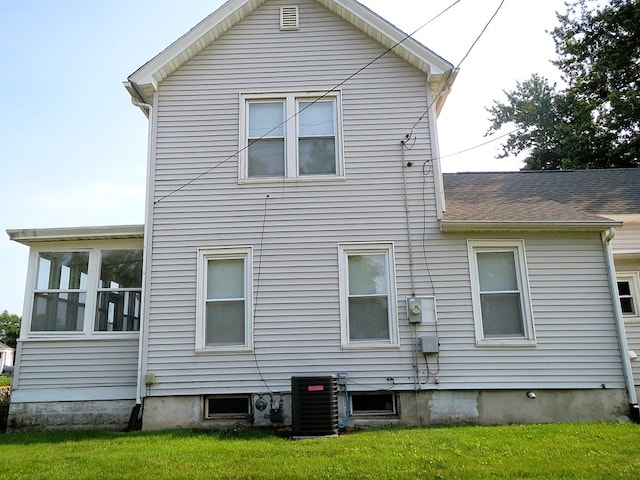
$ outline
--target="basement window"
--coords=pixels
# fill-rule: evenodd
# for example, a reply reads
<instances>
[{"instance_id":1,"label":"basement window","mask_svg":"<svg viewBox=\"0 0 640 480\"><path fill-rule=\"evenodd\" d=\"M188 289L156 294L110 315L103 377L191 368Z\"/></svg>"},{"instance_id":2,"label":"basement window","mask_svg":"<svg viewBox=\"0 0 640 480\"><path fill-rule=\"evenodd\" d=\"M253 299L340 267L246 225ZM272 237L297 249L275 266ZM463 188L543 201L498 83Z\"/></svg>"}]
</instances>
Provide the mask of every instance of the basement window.
<instances>
[{"instance_id":1,"label":"basement window","mask_svg":"<svg viewBox=\"0 0 640 480\"><path fill-rule=\"evenodd\" d=\"M247 417L250 413L250 404L248 396L213 396L205 398L205 417L208 418L231 417Z\"/></svg>"},{"instance_id":2,"label":"basement window","mask_svg":"<svg viewBox=\"0 0 640 480\"><path fill-rule=\"evenodd\" d=\"M351 395L351 412L354 416L361 415L397 415L396 399L395 394L385 393L383 394L357 394Z\"/></svg>"}]
</instances>

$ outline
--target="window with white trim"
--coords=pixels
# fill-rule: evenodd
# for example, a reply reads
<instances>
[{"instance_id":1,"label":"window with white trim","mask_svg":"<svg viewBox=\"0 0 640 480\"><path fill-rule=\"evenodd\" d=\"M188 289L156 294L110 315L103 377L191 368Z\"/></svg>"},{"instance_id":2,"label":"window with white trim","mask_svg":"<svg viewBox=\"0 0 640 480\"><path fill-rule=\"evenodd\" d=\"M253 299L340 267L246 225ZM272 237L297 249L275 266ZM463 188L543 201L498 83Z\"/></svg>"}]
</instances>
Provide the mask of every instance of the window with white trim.
<instances>
[{"instance_id":1,"label":"window with white trim","mask_svg":"<svg viewBox=\"0 0 640 480\"><path fill-rule=\"evenodd\" d=\"M198 297L196 349L200 351L225 352L252 349L252 252L250 246L241 248L199 249Z\"/></svg>"},{"instance_id":2,"label":"window with white trim","mask_svg":"<svg viewBox=\"0 0 640 480\"><path fill-rule=\"evenodd\" d=\"M489 345L526 346L535 345L535 335L528 280L524 244L523 240L468 240L468 246L474 318L477 345Z\"/></svg>"},{"instance_id":3,"label":"window with white trim","mask_svg":"<svg viewBox=\"0 0 640 480\"><path fill-rule=\"evenodd\" d=\"M341 153L341 138L340 99L338 94L325 95L313 92L266 95L241 95L241 105L240 180L298 179L341 176L343 171Z\"/></svg>"},{"instance_id":4,"label":"window with white trim","mask_svg":"<svg viewBox=\"0 0 640 480\"><path fill-rule=\"evenodd\" d=\"M122 249L118 250L101 250L100 268L96 307L95 331L138 331L140 327L143 253L141 249Z\"/></svg>"},{"instance_id":5,"label":"window with white trim","mask_svg":"<svg viewBox=\"0 0 640 480\"><path fill-rule=\"evenodd\" d=\"M380 244L339 244L339 268L341 292L341 338L343 347L381 347L398 345L397 307L393 243L384 243Z\"/></svg>"},{"instance_id":6,"label":"window with white trim","mask_svg":"<svg viewBox=\"0 0 640 480\"><path fill-rule=\"evenodd\" d=\"M107 250L98 248L84 248L72 250L37 251L35 258L35 285L31 310L29 334L61 333L90 335L94 332L101 335L107 332L136 332L140 330L143 248L115 248Z\"/></svg>"},{"instance_id":7,"label":"window with white trim","mask_svg":"<svg viewBox=\"0 0 640 480\"><path fill-rule=\"evenodd\" d=\"M61 331L65 332L82 331L84 327L84 320L87 297L87 283L90 255L89 251L57 251L53 252L40 252L38 258L35 287L30 330L34 332L43 331Z\"/></svg>"},{"instance_id":8,"label":"window with white trim","mask_svg":"<svg viewBox=\"0 0 640 480\"><path fill-rule=\"evenodd\" d=\"M620 272L616 274L619 298L622 314L626 317L640 317L640 272Z\"/></svg>"}]
</instances>

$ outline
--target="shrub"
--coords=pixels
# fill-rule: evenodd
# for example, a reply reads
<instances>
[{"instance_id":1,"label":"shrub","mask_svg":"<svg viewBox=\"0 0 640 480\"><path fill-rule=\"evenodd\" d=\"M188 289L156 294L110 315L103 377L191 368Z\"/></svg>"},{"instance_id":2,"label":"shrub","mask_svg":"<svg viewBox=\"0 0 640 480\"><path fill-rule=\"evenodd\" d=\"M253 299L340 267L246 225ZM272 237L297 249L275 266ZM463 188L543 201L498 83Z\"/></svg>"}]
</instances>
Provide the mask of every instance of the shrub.
<instances>
[{"instance_id":1,"label":"shrub","mask_svg":"<svg viewBox=\"0 0 640 480\"><path fill-rule=\"evenodd\" d=\"M6 431L8 415L9 411L10 399L10 394L11 386L0 386L0 432Z\"/></svg>"}]
</instances>

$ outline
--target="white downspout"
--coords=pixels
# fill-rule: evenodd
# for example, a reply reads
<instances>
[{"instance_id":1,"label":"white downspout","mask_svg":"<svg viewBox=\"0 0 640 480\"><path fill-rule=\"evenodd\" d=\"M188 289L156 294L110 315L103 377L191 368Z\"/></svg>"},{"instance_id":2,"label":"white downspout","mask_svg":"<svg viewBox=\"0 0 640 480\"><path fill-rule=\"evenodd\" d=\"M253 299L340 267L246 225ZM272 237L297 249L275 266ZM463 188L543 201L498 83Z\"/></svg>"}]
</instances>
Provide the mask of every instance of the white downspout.
<instances>
[{"instance_id":1,"label":"white downspout","mask_svg":"<svg viewBox=\"0 0 640 480\"><path fill-rule=\"evenodd\" d=\"M622 364L623 374L631 408L631 413L632 419L637 423L640 419L638 415L639 411L628 347L624 326L624 322L620 302L617 301L618 295L617 281L616 277L614 260L610 242L614 237L616 232L614 227L609 229L601 233L605 256L611 297L615 323Z\"/></svg>"},{"instance_id":2,"label":"white downspout","mask_svg":"<svg viewBox=\"0 0 640 480\"><path fill-rule=\"evenodd\" d=\"M147 321L148 292L147 271L149 267L150 243L151 227L151 216L149 213L152 205L147 204L145 210L144 238L143 257L143 273L142 277L143 293L141 309L141 323L139 335L139 343L136 394L136 405L142 405L142 391L145 386L143 376L144 348L146 347L145 336L146 332L145 328ZM141 102L132 97L131 100L136 107L147 109L149 116L147 159L147 178L151 174L150 170L152 166L151 161L152 150L153 106L149 104ZM147 196L150 197L150 188L147 184ZM147 203L151 202L148 197Z\"/></svg>"}]
</instances>

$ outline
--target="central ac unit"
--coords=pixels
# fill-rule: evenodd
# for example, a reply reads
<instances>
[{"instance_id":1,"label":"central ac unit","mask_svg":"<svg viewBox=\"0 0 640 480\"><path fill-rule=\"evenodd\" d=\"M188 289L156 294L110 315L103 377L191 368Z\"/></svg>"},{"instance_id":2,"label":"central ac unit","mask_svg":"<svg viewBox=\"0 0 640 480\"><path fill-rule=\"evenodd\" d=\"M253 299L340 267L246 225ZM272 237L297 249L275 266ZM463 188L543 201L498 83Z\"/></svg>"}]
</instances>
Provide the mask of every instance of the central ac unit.
<instances>
[{"instance_id":1,"label":"central ac unit","mask_svg":"<svg viewBox=\"0 0 640 480\"><path fill-rule=\"evenodd\" d=\"M304 377L291 377L292 397L292 431L293 437L305 437L337 435L339 427L338 414L338 382L336 376L328 376Z\"/></svg>"}]
</instances>

